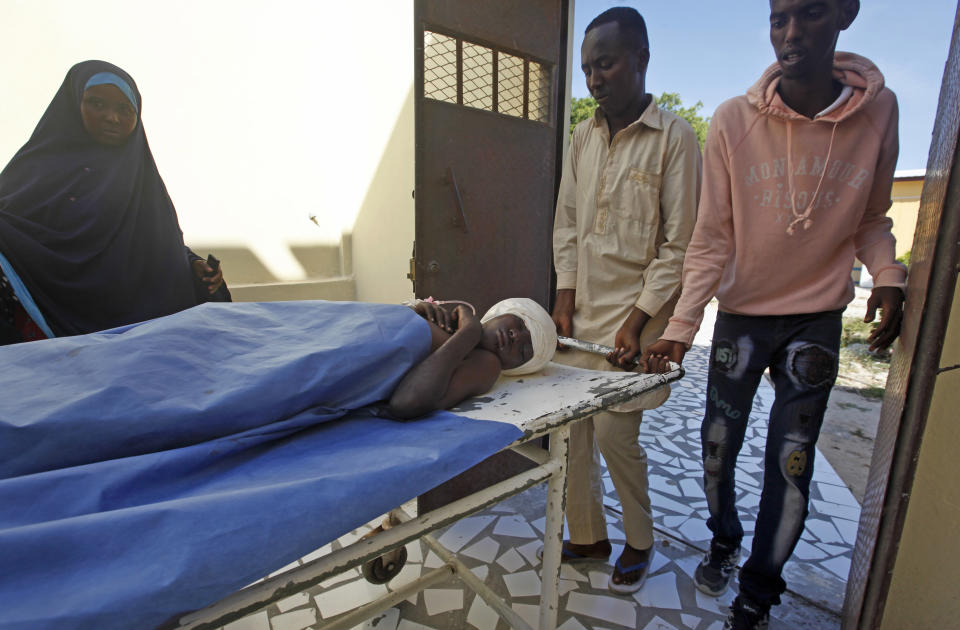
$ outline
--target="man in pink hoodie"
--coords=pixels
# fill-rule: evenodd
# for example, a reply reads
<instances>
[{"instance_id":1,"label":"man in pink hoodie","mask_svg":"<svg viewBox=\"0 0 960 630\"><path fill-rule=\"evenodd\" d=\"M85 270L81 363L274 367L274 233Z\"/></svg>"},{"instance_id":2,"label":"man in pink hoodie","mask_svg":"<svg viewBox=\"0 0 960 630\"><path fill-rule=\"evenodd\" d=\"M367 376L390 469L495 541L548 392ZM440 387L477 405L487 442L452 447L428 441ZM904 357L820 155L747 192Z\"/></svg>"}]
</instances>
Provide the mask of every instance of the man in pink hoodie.
<instances>
[{"instance_id":1,"label":"man in pink hoodie","mask_svg":"<svg viewBox=\"0 0 960 630\"><path fill-rule=\"evenodd\" d=\"M780 575L803 530L816 444L829 394L837 374L842 311L854 295L850 272L856 255L876 278L865 321L873 321L879 306L882 320L870 336L872 350L887 348L899 334L906 269L897 262L888 210L898 147L896 99L877 68L864 57L835 51L838 34L849 27L859 11L859 0L770 0L770 34L777 61L746 94L723 103L715 112L705 145L703 186L696 227L684 261L681 296L662 338L643 353L649 371L664 371L668 361L681 362L700 324L706 303L716 295L720 303L710 358L702 444L712 546L694 575L699 590L717 597L726 590L739 557L743 532L735 504L734 473L755 393L764 369L768 367L777 393L768 424L763 491L750 555L740 573L740 587L725 628L767 628L770 609L787 586Z\"/></svg>"}]
</instances>

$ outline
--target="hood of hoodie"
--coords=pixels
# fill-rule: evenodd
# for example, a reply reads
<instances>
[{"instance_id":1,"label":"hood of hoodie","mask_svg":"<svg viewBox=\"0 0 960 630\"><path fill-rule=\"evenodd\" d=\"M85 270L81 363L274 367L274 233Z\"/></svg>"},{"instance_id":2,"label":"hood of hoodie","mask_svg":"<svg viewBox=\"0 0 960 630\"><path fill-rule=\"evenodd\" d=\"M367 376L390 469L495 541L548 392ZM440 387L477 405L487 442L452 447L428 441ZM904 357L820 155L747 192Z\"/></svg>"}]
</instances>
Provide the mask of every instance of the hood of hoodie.
<instances>
[{"instance_id":1,"label":"hood of hoodie","mask_svg":"<svg viewBox=\"0 0 960 630\"><path fill-rule=\"evenodd\" d=\"M833 77L841 83L854 89L851 96L842 106L816 119L830 122L839 122L851 116L873 101L884 87L884 78L879 69L869 60L856 54L837 51L834 56ZM782 73L779 63L774 63L764 72L760 78L747 92L747 101L763 114L787 120L808 120L807 118L789 108L780 97L777 89Z\"/></svg>"}]
</instances>

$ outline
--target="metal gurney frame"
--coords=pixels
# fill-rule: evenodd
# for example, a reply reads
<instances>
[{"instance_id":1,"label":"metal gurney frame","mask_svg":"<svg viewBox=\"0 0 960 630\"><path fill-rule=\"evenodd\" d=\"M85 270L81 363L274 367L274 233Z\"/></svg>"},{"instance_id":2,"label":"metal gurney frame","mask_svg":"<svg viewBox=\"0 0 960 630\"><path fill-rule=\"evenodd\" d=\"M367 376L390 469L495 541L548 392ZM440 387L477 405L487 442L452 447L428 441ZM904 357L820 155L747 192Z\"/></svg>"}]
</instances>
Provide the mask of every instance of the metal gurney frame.
<instances>
[{"instance_id":1,"label":"metal gurney frame","mask_svg":"<svg viewBox=\"0 0 960 630\"><path fill-rule=\"evenodd\" d=\"M524 434L508 447L537 463L536 467L428 513L412 517L399 508L390 513L395 526L291 570L257 582L204 609L181 616L173 627L196 630L220 627L350 569L367 563L394 549L421 538L446 564L374 601L330 619L318 622L314 627L330 630L349 629L419 592L456 574L513 628L531 630L529 625L482 581L429 534L434 531L536 485L548 482L539 624L539 630L550 630L556 627L559 599L558 592L570 423L636 397L683 376L683 369L678 366L668 374L658 375L582 370L552 363L539 374L515 378L502 378L485 397L466 401L455 413L481 421L490 420L515 424ZM550 435L550 452L528 443L545 435Z\"/></svg>"}]
</instances>

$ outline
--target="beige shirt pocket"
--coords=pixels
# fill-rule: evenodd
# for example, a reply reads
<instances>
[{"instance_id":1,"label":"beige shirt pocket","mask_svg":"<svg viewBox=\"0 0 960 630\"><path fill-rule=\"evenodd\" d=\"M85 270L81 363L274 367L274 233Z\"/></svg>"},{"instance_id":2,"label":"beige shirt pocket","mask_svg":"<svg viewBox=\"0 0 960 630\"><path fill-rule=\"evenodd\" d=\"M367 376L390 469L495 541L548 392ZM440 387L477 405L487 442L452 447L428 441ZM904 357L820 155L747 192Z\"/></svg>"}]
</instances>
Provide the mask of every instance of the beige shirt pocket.
<instances>
[{"instance_id":1,"label":"beige shirt pocket","mask_svg":"<svg viewBox=\"0 0 960 630\"><path fill-rule=\"evenodd\" d=\"M661 179L661 175L656 172L630 167L627 171L622 185L619 189L621 193L616 203L612 204L612 211L619 216L638 219L647 224L655 224L659 218Z\"/></svg>"},{"instance_id":2,"label":"beige shirt pocket","mask_svg":"<svg viewBox=\"0 0 960 630\"><path fill-rule=\"evenodd\" d=\"M656 237L660 214L660 174L630 167L620 172L619 181L609 190L606 207L600 209L600 215L607 215L597 224L595 232L614 236L620 246L628 244L641 244L639 251L634 248L621 250L627 259L634 261L645 259L647 247L641 245L648 241L652 242Z\"/></svg>"}]
</instances>

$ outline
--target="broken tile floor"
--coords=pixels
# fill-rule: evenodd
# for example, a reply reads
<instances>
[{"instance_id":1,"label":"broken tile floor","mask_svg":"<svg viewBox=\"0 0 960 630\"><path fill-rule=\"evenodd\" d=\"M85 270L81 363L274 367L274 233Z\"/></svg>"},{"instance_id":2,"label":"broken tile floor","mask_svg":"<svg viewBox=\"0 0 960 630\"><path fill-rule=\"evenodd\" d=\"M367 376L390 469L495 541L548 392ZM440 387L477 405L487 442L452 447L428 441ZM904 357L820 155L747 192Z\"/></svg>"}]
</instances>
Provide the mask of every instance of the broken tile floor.
<instances>
[{"instance_id":1,"label":"broken tile floor","mask_svg":"<svg viewBox=\"0 0 960 630\"><path fill-rule=\"evenodd\" d=\"M640 439L648 454L650 493L654 513L657 543L651 574L643 588L632 596L617 596L606 589L611 563L599 562L563 567L558 627L564 630L630 628L648 630L692 629L720 630L734 592L716 599L705 596L693 586L692 574L709 543L710 532L705 525L707 506L702 489L699 434L709 347L698 344L683 361L688 375L675 385L670 400L660 408L646 413ZM773 608L770 629L778 630L789 628L837 629L859 516L860 506L826 459L818 454L811 492L810 512L802 538L784 573L789 589L781 606ZM540 589L539 564L536 552L541 543L546 492L543 485L509 499L488 510L461 520L436 536L535 628ZM369 585L356 569L225 627L229 630L302 630L377 597L443 563L419 541L408 545L408 560L401 574L387 585ZM357 628L384 630L466 629L495 630L509 628L483 601L459 581L454 577L405 601ZM763 378L737 465L738 504L746 535L743 548L749 549L760 496L766 418L774 398L771 386ZM609 536L615 547L610 560L618 558L624 538L617 515L619 504L609 476L604 475ZM350 533L331 545L335 549L356 540L366 529ZM330 550L329 546L305 557L307 561Z\"/></svg>"}]
</instances>

